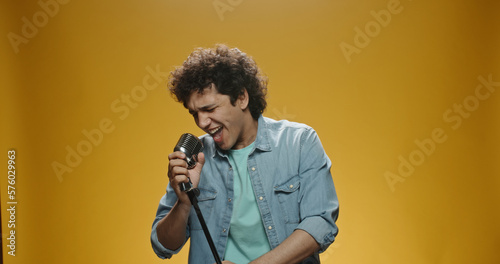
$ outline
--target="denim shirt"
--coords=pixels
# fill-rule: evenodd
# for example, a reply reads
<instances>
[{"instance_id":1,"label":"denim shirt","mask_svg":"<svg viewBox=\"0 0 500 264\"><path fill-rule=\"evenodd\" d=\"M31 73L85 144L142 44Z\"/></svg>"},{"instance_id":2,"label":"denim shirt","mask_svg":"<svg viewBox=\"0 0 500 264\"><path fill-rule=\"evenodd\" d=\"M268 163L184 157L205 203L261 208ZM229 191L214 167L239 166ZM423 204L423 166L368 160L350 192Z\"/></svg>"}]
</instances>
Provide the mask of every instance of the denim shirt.
<instances>
[{"instance_id":1,"label":"denim shirt","mask_svg":"<svg viewBox=\"0 0 500 264\"><path fill-rule=\"evenodd\" d=\"M307 125L286 121L277 121L260 116L258 120L258 129L254 147L248 158L248 169L261 216L271 248L274 249L297 229L303 230L310 234L320 246L320 252L324 251L334 240L338 232L336 224L339 208L336 192L330 171L331 162L327 156L315 131ZM226 152L218 148L210 136L204 135L200 137L204 145L205 163L201 173L199 185L200 194L198 197L199 205L219 255L222 260L227 242L233 207L233 172ZM185 242L191 237L189 263L198 264L202 263L213 264L215 261L196 214L192 207L189 217L186 232ZM151 241L154 252L162 259L169 258L180 251L182 247L172 250L165 248L158 240L156 229L158 222L167 215L177 201L177 197L169 183L166 195L161 198L152 228ZM307 263L319 263L317 252L313 257L316 261Z\"/></svg>"}]
</instances>

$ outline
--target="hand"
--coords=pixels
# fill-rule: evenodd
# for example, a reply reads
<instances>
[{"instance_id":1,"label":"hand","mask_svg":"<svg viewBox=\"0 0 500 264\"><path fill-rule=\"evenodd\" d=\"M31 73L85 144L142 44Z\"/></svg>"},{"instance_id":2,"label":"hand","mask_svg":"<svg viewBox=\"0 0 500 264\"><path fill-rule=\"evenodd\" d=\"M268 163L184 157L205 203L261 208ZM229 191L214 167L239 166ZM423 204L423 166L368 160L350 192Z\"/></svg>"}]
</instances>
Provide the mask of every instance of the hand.
<instances>
[{"instance_id":1,"label":"hand","mask_svg":"<svg viewBox=\"0 0 500 264\"><path fill-rule=\"evenodd\" d=\"M225 260L221 262L224 264L236 264L230 261ZM215 262L214 264L216 264Z\"/></svg>"},{"instance_id":2,"label":"hand","mask_svg":"<svg viewBox=\"0 0 500 264\"><path fill-rule=\"evenodd\" d=\"M199 185L201 171L203 166L205 162L204 154L199 152L198 157L198 161L193 169L187 170L187 162L183 159L185 159L185 154L179 151L177 151L172 153L168 156L169 160L169 164L168 175L170 183L176 194L178 198L180 203L190 204L189 198L187 196L184 192L180 190L179 184L183 182L188 183L190 178L193 185L193 188L195 188Z\"/></svg>"}]
</instances>

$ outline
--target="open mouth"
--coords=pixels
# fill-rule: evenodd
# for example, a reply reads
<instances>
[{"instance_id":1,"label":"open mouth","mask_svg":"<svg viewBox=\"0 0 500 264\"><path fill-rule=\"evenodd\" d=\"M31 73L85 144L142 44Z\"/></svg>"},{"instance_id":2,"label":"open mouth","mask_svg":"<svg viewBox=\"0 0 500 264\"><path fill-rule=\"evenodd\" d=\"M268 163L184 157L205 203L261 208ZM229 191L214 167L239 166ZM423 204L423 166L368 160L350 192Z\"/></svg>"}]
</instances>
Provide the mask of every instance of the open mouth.
<instances>
[{"instance_id":1,"label":"open mouth","mask_svg":"<svg viewBox=\"0 0 500 264\"><path fill-rule=\"evenodd\" d=\"M208 133L211 135L215 142L220 143L222 140L222 126L216 128L208 130Z\"/></svg>"},{"instance_id":2,"label":"open mouth","mask_svg":"<svg viewBox=\"0 0 500 264\"><path fill-rule=\"evenodd\" d=\"M218 132L218 131L222 129L222 126L208 130L208 133L213 136L214 134Z\"/></svg>"}]
</instances>

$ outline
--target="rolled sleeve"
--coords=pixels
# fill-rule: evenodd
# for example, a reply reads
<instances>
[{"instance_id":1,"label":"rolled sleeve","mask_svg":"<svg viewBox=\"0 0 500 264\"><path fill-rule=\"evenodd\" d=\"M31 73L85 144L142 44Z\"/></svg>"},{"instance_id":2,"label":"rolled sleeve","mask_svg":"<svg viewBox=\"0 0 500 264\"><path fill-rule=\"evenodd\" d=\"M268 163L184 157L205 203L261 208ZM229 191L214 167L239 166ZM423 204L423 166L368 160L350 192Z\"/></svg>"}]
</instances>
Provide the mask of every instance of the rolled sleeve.
<instances>
[{"instance_id":1,"label":"rolled sleeve","mask_svg":"<svg viewBox=\"0 0 500 264\"><path fill-rule=\"evenodd\" d=\"M159 258L164 259L168 259L172 257L172 255L176 254L180 251L182 247L179 247L177 250L173 251L166 248L159 242L156 229L158 222L156 222L152 229L151 236L151 242L153 250Z\"/></svg>"},{"instance_id":2,"label":"rolled sleeve","mask_svg":"<svg viewBox=\"0 0 500 264\"><path fill-rule=\"evenodd\" d=\"M307 218L299 224L296 228L302 230L306 232L314 238L320 247L320 252L324 251L334 242L336 234L339 232L335 224L333 225L322 217L320 216L314 216Z\"/></svg>"},{"instance_id":3,"label":"rolled sleeve","mask_svg":"<svg viewBox=\"0 0 500 264\"><path fill-rule=\"evenodd\" d=\"M301 220L296 229L304 230L314 238L320 246L322 252L327 249L330 244L333 243L338 232L336 221L338 217L339 207L338 200L330 170L331 168L331 162L326 154L316 133L313 129L310 129L302 135L300 172L301 182L301 199L300 204Z\"/></svg>"}]
</instances>

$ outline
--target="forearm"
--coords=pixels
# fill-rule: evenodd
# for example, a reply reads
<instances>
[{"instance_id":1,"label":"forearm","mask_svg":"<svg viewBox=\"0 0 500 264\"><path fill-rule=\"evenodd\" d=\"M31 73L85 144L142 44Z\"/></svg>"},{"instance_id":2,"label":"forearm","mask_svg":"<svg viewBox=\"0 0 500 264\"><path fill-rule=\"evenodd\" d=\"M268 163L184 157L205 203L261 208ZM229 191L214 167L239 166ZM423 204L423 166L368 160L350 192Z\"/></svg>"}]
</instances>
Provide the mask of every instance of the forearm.
<instances>
[{"instance_id":1,"label":"forearm","mask_svg":"<svg viewBox=\"0 0 500 264\"><path fill-rule=\"evenodd\" d=\"M314 238L306 232L302 230L297 229L286 239L277 247L269 252L263 255L257 259L251 262L251 264L271 263L280 264L298 263L311 255L320 248L318 244Z\"/></svg>"},{"instance_id":2,"label":"forearm","mask_svg":"<svg viewBox=\"0 0 500 264\"><path fill-rule=\"evenodd\" d=\"M172 207L172 209L163 219L159 221L156 230L159 242L166 248L174 251L183 245L186 235L186 228L191 205L178 202Z\"/></svg>"}]
</instances>

